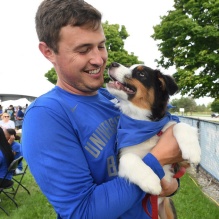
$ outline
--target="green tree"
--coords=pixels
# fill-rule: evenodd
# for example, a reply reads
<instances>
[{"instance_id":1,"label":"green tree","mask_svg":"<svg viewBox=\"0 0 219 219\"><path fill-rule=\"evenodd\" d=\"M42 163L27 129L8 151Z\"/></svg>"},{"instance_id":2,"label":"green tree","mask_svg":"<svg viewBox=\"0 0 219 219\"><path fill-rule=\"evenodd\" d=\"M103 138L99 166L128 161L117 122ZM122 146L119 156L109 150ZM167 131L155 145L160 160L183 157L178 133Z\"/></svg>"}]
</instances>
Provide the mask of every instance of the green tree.
<instances>
[{"instance_id":1,"label":"green tree","mask_svg":"<svg viewBox=\"0 0 219 219\"><path fill-rule=\"evenodd\" d=\"M211 107L212 103L208 103L207 105L207 109L210 113L211 110Z\"/></svg>"},{"instance_id":2,"label":"green tree","mask_svg":"<svg viewBox=\"0 0 219 219\"><path fill-rule=\"evenodd\" d=\"M206 104L201 104L203 105L198 105L196 106L196 110L194 111L199 112L209 112L208 106L207 108L205 105Z\"/></svg>"},{"instance_id":3,"label":"green tree","mask_svg":"<svg viewBox=\"0 0 219 219\"><path fill-rule=\"evenodd\" d=\"M45 75L45 76L48 80L49 81L54 84L56 84L57 80L57 76L56 72L54 68L51 68Z\"/></svg>"},{"instance_id":4,"label":"green tree","mask_svg":"<svg viewBox=\"0 0 219 219\"><path fill-rule=\"evenodd\" d=\"M187 97L182 97L179 99L174 99L169 103L174 106L174 108L170 110L173 112L179 112L180 107L181 108L184 108L185 112L186 113L190 112L191 114L196 111L196 107L197 105L194 99Z\"/></svg>"},{"instance_id":5,"label":"green tree","mask_svg":"<svg viewBox=\"0 0 219 219\"><path fill-rule=\"evenodd\" d=\"M106 68L107 69L112 62L117 62L122 64L126 66L130 66L134 64L139 64L144 62L140 61L139 61L137 55L136 57L132 51L130 55L124 48L125 41L129 35L124 25L120 26L119 24L109 24L107 20L104 24L103 22L103 27L107 41L106 39L106 46L108 53L108 59L107 63ZM56 84L57 79L57 75L54 68L51 68L45 75L45 76L51 83ZM106 70L105 69L104 76L104 80L106 84L109 80L109 78Z\"/></svg>"},{"instance_id":6,"label":"green tree","mask_svg":"<svg viewBox=\"0 0 219 219\"><path fill-rule=\"evenodd\" d=\"M174 10L168 12L166 16L161 17L161 23L155 26L152 38L159 41L158 48L161 52L161 56L159 60L156 60L159 65L165 68L172 66L176 66L177 72L173 75L180 89L182 95L186 94L195 98L206 96L209 96L213 98L219 98L219 17L219 0L174 0Z\"/></svg>"},{"instance_id":7,"label":"green tree","mask_svg":"<svg viewBox=\"0 0 219 219\"><path fill-rule=\"evenodd\" d=\"M219 112L219 99L218 99L214 101L213 101L211 105L211 108L212 112Z\"/></svg>"}]
</instances>

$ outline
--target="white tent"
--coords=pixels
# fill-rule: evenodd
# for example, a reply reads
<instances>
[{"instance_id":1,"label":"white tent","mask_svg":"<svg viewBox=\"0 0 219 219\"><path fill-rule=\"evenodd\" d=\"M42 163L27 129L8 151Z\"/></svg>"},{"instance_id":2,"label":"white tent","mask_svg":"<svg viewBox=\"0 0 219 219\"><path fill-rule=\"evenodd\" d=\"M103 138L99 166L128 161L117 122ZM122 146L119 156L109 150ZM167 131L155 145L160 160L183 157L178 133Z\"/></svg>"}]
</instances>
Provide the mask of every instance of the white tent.
<instances>
[{"instance_id":1,"label":"white tent","mask_svg":"<svg viewBox=\"0 0 219 219\"><path fill-rule=\"evenodd\" d=\"M3 101L0 97L0 105L2 105L4 111L6 109L10 106L8 105L19 106L23 107L27 104L30 105L30 100L34 100L34 98L36 98L52 89L55 86L44 78L43 76L40 80L35 79L37 78L32 77L31 79L27 77L24 81L20 82L19 83L17 79L15 84L15 79L12 79L10 87L7 83L3 83L3 81L0 81L0 96L8 96L10 97L4 100ZM25 95L28 99L24 98L22 98L25 97ZM14 95L14 98L10 98L13 97ZM32 98L29 98L27 97L31 97ZM19 98L21 99L16 99Z\"/></svg>"},{"instance_id":2,"label":"white tent","mask_svg":"<svg viewBox=\"0 0 219 219\"><path fill-rule=\"evenodd\" d=\"M15 107L19 106L24 107L25 107L26 104L30 105L28 104L32 103L25 98L19 98L21 99L13 100L9 100L1 102L1 104L4 110L5 109L9 107L9 105L13 105Z\"/></svg>"}]
</instances>

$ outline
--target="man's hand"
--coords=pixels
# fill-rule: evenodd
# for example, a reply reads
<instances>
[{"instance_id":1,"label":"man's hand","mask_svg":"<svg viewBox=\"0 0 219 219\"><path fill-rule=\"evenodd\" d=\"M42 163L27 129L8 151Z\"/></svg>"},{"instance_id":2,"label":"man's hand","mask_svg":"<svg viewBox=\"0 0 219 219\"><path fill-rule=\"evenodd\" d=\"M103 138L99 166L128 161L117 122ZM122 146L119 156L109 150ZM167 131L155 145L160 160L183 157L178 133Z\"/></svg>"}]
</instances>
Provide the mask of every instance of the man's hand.
<instances>
[{"instance_id":1,"label":"man's hand","mask_svg":"<svg viewBox=\"0 0 219 219\"><path fill-rule=\"evenodd\" d=\"M161 184L162 190L160 194L160 196L164 197L169 196L175 192L177 191L179 185L178 184L177 180L174 177L171 182L169 182L163 178L162 180L161 178Z\"/></svg>"},{"instance_id":2,"label":"man's hand","mask_svg":"<svg viewBox=\"0 0 219 219\"><path fill-rule=\"evenodd\" d=\"M8 142L10 145L14 142L15 138L15 136L14 135L10 135L10 137L8 141Z\"/></svg>"},{"instance_id":3,"label":"man's hand","mask_svg":"<svg viewBox=\"0 0 219 219\"><path fill-rule=\"evenodd\" d=\"M177 142L173 134L173 126L172 124L161 136L161 137L155 147L151 150L151 154L152 154L155 156L162 166L167 164L171 164L176 163L183 161L182 154Z\"/></svg>"}]
</instances>

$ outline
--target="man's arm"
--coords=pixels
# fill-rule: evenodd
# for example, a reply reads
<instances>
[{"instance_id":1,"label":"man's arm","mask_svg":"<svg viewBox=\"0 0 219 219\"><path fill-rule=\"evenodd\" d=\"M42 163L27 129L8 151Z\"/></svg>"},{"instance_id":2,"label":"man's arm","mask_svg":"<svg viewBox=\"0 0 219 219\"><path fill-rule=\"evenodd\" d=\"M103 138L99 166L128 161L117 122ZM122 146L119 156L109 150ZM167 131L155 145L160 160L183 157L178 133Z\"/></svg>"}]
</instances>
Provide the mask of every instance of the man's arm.
<instances>
[{"instance_id":1,"label":"man's arm","mask_svg":"<svg viewBox=\"0 0 219 219\"><path fill-rule=\"evenodd\" d=\"M164 132L156 145L152 150L151 153L152 154L156 157L160 164L163 166L167 164L171 164L176 163L183 161L182 154L177 142L173 134L173 125L172 125Z\"/></svg>"},{"instance_id":2,"label":"man's arm","mask_svg":"<svg viewBox=\"0 0 219 219\"><path fill-rule=\"evenodd\" d=\"M125 179L117 177L110 181L97 185L94 180L90 171L89 166L82 150L79 140L75 135L71 124L64 120L63 115L56 113L51 109L49 110L42 107L36 107L28 110L25 116L23 127L22 140L22 146L24 157L29 165L31 172L40 188L61 218L96 218L94 219L105 218L112 219L117 218L133 206L137 202L143 198L144 194L136 185L130 183Z\"/></svg>"},{"instance_id":3,"label":"man's arm","mask_svg":"<svg viewBox=\"0 0 219 219\"><path fill-rule=\"evenodd\" d=\"M177 142L174 136L173 135L173 128L174 124L165 131L159 140L156 146L152 149L151 153L155 156L162 166L166 164L171 164L183 161L182 154ZM160 196L169 196L175 194L179 187L180 181L174 178L173 178L171 182L166 181L165 179L161 179L162 192L161 192Z\"/></svg>"}]
</instances>

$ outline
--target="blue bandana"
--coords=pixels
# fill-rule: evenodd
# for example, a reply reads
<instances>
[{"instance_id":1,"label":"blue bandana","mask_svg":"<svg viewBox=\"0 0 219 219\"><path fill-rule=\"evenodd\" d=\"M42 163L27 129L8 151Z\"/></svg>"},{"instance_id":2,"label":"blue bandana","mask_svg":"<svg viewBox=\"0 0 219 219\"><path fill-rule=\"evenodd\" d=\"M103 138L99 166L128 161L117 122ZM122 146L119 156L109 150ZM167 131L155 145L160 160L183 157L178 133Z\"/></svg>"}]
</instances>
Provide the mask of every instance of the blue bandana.
<instances>
[{"instance_id":1,"label":"blue bandana","mask_svg":"<svg viewBox=\"0 0 219 219\"><path fill-rule=\"evenodd\" d=\"M117 146L117 150L124 147L138 144L149 139L160 132L165 125L170 121L174 121L178 123L180 119L176 116L172 115L168 112L166 112L166 114L164 118L159 121L148 121L136 120L131 118L127 116L122 113L120 113L120 119L118 125L117 141L118 145Z\"/></svg>"}]
</instances>

